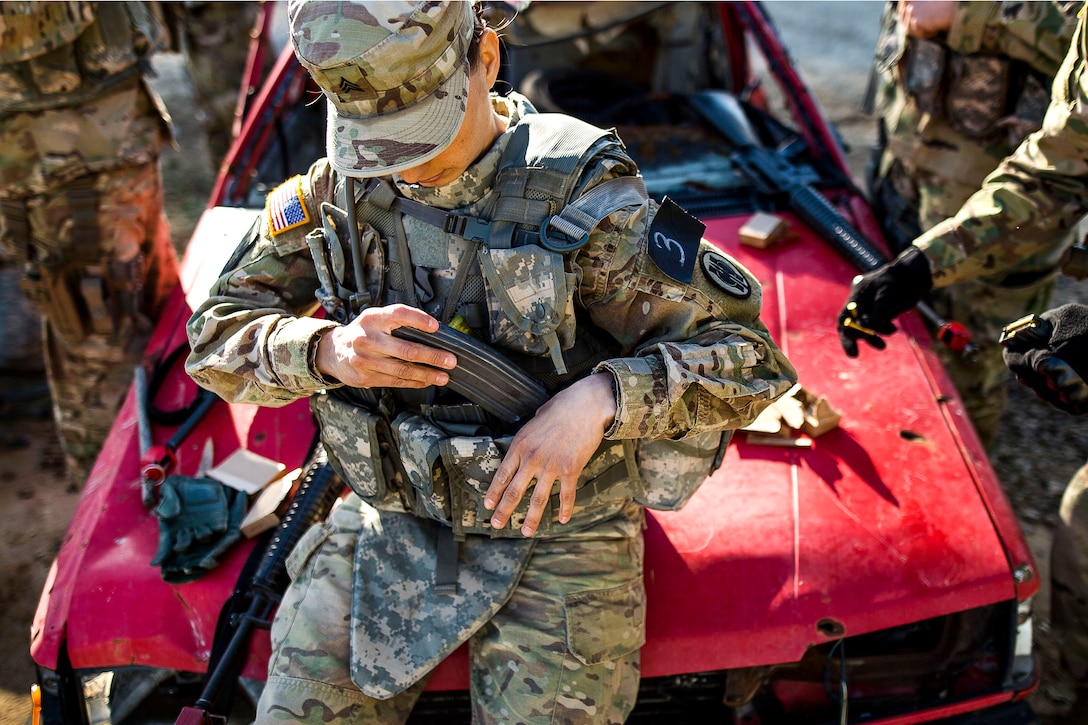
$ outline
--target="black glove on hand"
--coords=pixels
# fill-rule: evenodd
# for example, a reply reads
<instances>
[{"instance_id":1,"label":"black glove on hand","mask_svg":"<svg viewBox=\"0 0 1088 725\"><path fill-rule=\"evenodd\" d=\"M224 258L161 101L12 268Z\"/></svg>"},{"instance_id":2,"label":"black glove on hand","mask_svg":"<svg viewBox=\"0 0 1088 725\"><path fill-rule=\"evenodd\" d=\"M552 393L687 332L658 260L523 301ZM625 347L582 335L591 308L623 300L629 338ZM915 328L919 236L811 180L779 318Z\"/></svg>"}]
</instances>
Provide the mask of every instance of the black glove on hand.
<instances>
[{"instance_id":1,"label":"black glove on hand","mask_svg":"<svg viewBox=\"0 0 1088 725\"><path fill-rule=\"evenodd\" d=\"M863 340L876 349L882 350L887 346L881 335L889 335L898 330L891 320L913 307L933 288L932 276L927 259L918 247L911 246L892 261L866 274L855 278L849 299L838 317L837 326L840 342L845 353L852 358L858 355L857 340Z\"/></svg>"},{"instance_id":2,"label":"black glove on hand","mask_svg":"<svg viewBox=\"0 0 1088 725\"><path fill-rule=\"evenodd\" d=\"M161 567L162 578L169 583L180 583L198 579L218 564L218 557L240 538L240 526L245 514L248 502L245 494L212 479L171 475L164 480L160 489L160 502L153 511L159 522L159 546L151 565Z\"/></svg>"},{"instance_id":3,"label":"black glove on hand","mask_svg":"<svg viewBox=\"0 0 1088 725\"><path fill-rule=\"evenodd\" d=\"M1006 365L1016 376L1019 381L1029 387L1042 399L1067 412L1080 415L1088 412L1088 306L1077 304L1067 304L1036 316L1036 324L1029 329L1010 324L1002 340L1005 347L1003 354Z\"/></svg>"}]
</instances>

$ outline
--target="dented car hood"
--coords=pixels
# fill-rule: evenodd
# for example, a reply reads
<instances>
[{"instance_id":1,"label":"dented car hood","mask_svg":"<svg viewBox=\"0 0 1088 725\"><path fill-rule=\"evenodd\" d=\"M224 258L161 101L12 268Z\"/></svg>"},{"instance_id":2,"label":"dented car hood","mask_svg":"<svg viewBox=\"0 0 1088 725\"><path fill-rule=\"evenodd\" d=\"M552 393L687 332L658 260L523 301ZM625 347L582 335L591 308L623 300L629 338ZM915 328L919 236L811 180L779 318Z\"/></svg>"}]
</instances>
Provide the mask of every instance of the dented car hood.
<instances>
[{"instance_id":1,"label":"dented car hood","mask_svg":"<svg viewBox=\"0 0 1088 725\"><path fill-rule=\"evenodd\" d=\"M647 512L645 577L648 593L648 640L642 655L643 677L798 661L811 645L1030 594L1039 585L1027 576L1018 585L1012 571L1034 564L960 403L930 349L921 320L909 314L882 354L865 348L858 359L847 358L839 347L834 322L853 272L846 263L786 214L796 235L765 250L740 245L737 232L747 217L707 218L706 238L741 260L763 284L763 320L796 367L805 390L822 397L842 416L837 427L815 438L795 435L772 445L750 441L744 431L735 435L722 464L680 512ZM220 607L231 592L252 542L240 543L220 567L197 582L170 586L150 564L159 539L156 518L141 505L136 405L130 392L95 468L52 571L33 625L32 653L39 664L54 668L63 643L74 668L112 667L129 664L193 671L205 670ZM240 445L293 467L300 466L314 432L306 400L278 409L218 403L180 447L176 472L194 474L205 441L212 438L218 461ZM207 210L183 260L183 284L159 324L148 353L162 358L185 342L184 325L258 211L224 207ZM440 665L429 688L463 688L468 680L463 650ZM178 363L161 389L160 406L180 405L196 391ZM255 634L245 675L264 678L269 651L267 631ZM872 222L863 208L845 210L864 231Z\"/></svg>"}]
</instances>

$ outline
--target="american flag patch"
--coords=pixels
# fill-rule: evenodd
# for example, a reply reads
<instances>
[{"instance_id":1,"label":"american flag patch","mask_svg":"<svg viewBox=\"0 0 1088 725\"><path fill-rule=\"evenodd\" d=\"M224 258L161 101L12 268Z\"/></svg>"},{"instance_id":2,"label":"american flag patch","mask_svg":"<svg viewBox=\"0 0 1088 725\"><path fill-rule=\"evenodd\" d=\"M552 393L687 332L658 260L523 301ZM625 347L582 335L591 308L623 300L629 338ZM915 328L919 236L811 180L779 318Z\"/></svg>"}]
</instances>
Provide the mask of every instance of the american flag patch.
<instances>
[{"instance_id":1,"label":"american flag patch","mask_svg":"<svg viewBox=\"0 0 1088 725\"><path fill-rule=\"evenodd\" d=\"M276 188L268 197L267 204L271 234L276 235L310 222L311 218L304 201L302 190L302 179L301 175L296 175Z\"/></svg>"}]
</instances>

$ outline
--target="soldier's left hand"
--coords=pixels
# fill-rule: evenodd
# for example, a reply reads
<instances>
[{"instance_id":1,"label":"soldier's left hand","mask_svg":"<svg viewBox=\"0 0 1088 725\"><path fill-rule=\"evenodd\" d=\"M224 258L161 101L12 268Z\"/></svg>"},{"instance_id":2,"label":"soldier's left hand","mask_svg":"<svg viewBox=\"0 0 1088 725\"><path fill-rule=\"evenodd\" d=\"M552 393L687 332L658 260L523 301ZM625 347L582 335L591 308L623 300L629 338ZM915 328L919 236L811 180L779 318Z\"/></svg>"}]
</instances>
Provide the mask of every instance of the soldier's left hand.
<instances>
[{"instance_id":1,"label":"soldier's left hand","mask_svg":"<svg viewBox=\"0 0 1088 725\"><path fill-rule=\"evenodd\" d=\"M1044 322L1036 327L1034 334L1007 334L1003 341L1004 349L1003 354L1006 364L1021 383L1031 388L1038 397L1067 412L1074 414L1088 413L1088 305L1068 304L1037 315Z\"/></svg>"},{"instance_id":2,"label":"soldier's left hand","mask_svg":"<svg viewBox=\"0 0 1088 725\"><path fill-rule=\"evenodd\" d=\"M497 529L504 527L526 493L532 488L529 508L522 529L523 536L532 536L536 531L547 508L555 483L559 483L559 522L566 523L572 517L579 476L603 440L605 430L612 424L616 413L616 405L611 376L607 374L595 374L583 378L554 396L517 432L494 477L485 497L485 507L495 510L490 523Z\"/></svg>"},{"instance_id":3,"label":"soldier's left hand","mask_svg":"<svg viewBox=\"0 0 1088 725\"><path fill-rule=\"evenodd\" d=\"M894 333L897 329L893 322L894 318L915 306L932 288L932 277L928 262L919 248L911 246L892 261L866 274L855 278L848 300L837 319L837 329L843 350L849 357L858 357L858 340L863 340L876 349L882 350L887 346L882 336Z\"/></svg>"}]
</instances>

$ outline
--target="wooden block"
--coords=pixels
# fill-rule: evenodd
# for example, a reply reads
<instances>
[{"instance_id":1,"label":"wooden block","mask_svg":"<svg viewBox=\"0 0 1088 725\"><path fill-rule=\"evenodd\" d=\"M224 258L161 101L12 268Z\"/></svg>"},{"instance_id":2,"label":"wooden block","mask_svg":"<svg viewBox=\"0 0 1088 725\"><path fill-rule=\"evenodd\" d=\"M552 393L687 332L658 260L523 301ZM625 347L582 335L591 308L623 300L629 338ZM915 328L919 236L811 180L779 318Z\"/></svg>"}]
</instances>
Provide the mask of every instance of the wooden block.
<instances>
[{"instance_id":1,"label":"wooden block","mask_svg":"<svg viewBox=\"0 0 1088 725\"><path fill-rule=\"evenodd\" d=\"M286 465L244 449L238 449L219 464L207 471L207 476L248 494L256 493L284 472Z\"/></svg>"},{"instance_id":2,"label":"wooden block","mask_svg":"<svg viewBox=\"0 0 1088 725\"><path fill-rule=\"evenodd\" d=\"M278 510L291 489L296 479L301 473L301 469L295 469L265 486L254 500L240 526L241 534L247 538L252 538L269 529L278 525L280 521Z\"/></svg>"},{"instance_id":3,"label":"wooden block","mask_svg":"<svg viewBox=\"0 0 1088 725\"><path fill-rule=\"evenodd\" d=\"M802 389L798 397L803 406L804 416L804 422L801 427L802 431L813 438L817 437L837 427L841 420L841 413L832 408L826 398L817 396L809 391Z\"/></svg>"},{"instance_id":4,"label":"wooden block","mask_svg":"<svg viewBox=\"0 0 1088 725\"><path fill-rule=\"evenodd\" d=\"M739 231L739 239L742 244L758 248L766 248L783 238L789 229L789 224L782 218L776 215L762 212L757 212L745 222Z\"/></svg>"}]
</instances>

